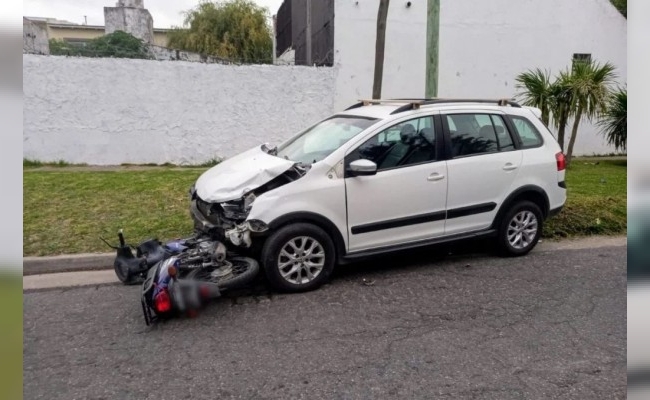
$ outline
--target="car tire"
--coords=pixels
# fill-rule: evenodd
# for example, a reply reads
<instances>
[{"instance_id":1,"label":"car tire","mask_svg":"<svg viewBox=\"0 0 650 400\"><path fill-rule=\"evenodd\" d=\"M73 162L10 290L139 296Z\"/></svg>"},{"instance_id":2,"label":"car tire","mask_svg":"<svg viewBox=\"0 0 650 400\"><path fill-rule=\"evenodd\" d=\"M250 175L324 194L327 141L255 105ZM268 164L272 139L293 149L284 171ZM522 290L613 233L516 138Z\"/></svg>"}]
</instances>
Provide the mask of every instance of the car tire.
<instances>
[{"instance_id":1,"label":"car tire","mask_svg":"<svg viewBox=\"0 0 650 400\"><path fill-rule=\"evenodd\" d=\"M543 215L541 210L538 205L530 201L521 201L514 204L504 215L500 222L497 239L499 253L504 256L523 256L532 250L538 242L542 232L543 226Z\"/></svg>"},{"instance_id":2,"label":"car tire","mask_svg":"<svg viewBox=\"0 0 650 400\"><path fill-rule=\"evenodd\" d=\"M278 290L288 292L303 292L316 289L328 280L334 268L335 260L335 249L333 241L327 233L319 227L308 223L295 223L283 227L270 235L263 247L261 260L267 277L271 285Z\"/></svg>"}]
</instances>

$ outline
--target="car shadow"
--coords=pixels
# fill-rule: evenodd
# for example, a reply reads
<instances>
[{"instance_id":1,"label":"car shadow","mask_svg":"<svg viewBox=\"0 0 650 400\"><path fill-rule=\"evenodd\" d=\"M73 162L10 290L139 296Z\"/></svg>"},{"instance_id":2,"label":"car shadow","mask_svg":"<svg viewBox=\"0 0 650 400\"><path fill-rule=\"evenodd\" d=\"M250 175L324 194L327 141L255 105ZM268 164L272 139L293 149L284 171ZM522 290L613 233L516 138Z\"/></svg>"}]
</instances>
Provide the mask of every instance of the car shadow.
<instances>
[{"instance_id":1,"label":"car shadow","mask_svg":"<svg viewBox=\"0 0 650 400\"><path fill-rule=\"evenodd\" d=\"M335 285L339 282L362 279L366 276L401 270L414 270L436 268L434 264L443 261L456 261L463 263L475 258L495 255L493 241L486 239L474 239L452 244L442 244L427 246L415 249L399 251L343 265L337 265L328 284ZM224 298L235 299L241 297L257 297L272 296L279 293L270 286L263 271L260 271L259 275L251 284L242 288L229 290L223 293Z\"/></svg>"},{"instance_id":2,"label":"car shadow","mask_svg":"<svg viewBox=\"0 0 650 400\"><path fill-rule=\"evenodd\" d=\"M341 279L355 279L364 275L408 269L422 269L436 267L432 264L444 261L457 261L461 263L474 258L494 254L493 247L491 240L481 239L476 239L452 244L443 244L427 246L415 249L401 251L375 257L359 262L337 267L333 273L332 282Z\"/></svg>"}]
</instances>

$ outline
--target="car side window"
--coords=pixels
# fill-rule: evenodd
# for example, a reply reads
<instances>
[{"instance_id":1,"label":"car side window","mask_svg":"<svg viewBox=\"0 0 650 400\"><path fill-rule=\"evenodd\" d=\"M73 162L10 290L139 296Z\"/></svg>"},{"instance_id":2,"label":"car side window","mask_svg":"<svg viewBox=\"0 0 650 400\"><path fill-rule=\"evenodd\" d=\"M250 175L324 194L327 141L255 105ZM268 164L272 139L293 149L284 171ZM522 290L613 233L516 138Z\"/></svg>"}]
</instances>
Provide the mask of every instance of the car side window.
<instances>
[{"instance_id":1,"label":"car side window","mask_svg":"<svg viewBox=\"0 0 650 400\"><path fill-rule=\"evenodd\" d=\"M508 151L514 149L514 144L508 130L502 117L498 115L488 114L450 114L446 116L446 121L449 128L453 157L460 157L478 154L490 153L500 151Z\"/></svg>"},{"instance_id":2,"label":"car side window","mask_svg":"<svg viewBox=\"0 0 650 400\"><path fill-rule=\"evenodd\" d=\"M435 132L433 122L433 118L429 116L406 121L388 128L372 137L361 145L346 157L346 164L358 159L367 159L376 163L378 171L432 161L436 161Z\"/></svg>"},{"instance_id":3,"label":"car side window","mask_svg":"<svg viewBox=\"0 0 650 400\"><path fill-rule=\"evenodd\" d=\"M521 140L523 148L529 148L536 147L540 146L543 142L542 136L537 129L527 118L519 116L511 115L510 117L517 132L517 133Z\"/></svg>"}]
</instances>

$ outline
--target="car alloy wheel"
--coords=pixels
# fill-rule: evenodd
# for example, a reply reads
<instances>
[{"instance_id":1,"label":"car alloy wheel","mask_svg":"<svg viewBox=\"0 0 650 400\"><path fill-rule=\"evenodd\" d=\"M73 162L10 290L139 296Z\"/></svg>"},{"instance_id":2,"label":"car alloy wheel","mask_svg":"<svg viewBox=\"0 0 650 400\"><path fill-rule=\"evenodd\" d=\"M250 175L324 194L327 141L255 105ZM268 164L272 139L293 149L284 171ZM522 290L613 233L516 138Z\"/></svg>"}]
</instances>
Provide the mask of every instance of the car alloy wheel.
<instances>
[{"instance_id":1,"label":"car alloy wheel","mask_svg":"<svg viewBox=\"0 0 650 400\"><path fill-rule=\"evenodd\" d=\"M302 292L316 289L328 280L334 268L336 253L334 243L325 230L313 224L305 222L300 222L281 227L271 234L265 242L262 251L261 258L267 278L273 287L281 291L294 292Z\"/></svg>"},{"instance_id":2,"label":"car alloy wheel","mask_svg":"<svg viewBox=\"0 0 650 400\"><path fill-rule=\"evenodd\" d=\"M541 235L543 224L543 215L539 206L534 202L527 200L522 200L510 206L506 213L501 217L497 239L499 253L505 256L518 256L525 255L535 247Z\"/></svg>"},{"instance_id":3,"label":"car alloy wheel","mask_svg":"<svg viewBox=\"0 0 650 400\"><path fill-rule=\"evenodd\" d=\"M538 222L537 218L533 212L527 210L523 210L516 214L510 221L507 232L507 238L511 246L515 249L522 250L534 243L538 229Z\"/></svg>"},{"instance_id":4,"label":"car alloy wheel","mask_svg":"<svg viewBox=\"0 0 650 400\"><path fill-rule=\"evenodd\" d=\"M301 285L306 284L314 280L322 271L325 265L325 251L323 247L317 240L312 237L306 236L300 236L290 240L282 247L277 262L279 271L282 278L293 284Z\"/></svg>"}]
</instances>

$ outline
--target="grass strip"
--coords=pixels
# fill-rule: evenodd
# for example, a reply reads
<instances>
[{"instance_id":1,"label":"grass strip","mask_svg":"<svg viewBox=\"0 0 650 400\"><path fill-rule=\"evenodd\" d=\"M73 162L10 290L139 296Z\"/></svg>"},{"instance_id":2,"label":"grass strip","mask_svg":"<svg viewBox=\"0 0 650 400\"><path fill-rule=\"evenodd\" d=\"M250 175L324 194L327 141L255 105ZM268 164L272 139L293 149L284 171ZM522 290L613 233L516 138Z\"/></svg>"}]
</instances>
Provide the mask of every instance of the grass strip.
<instances>
[{"instance_id":1,"label":"grass strip","mask_svg":"<svg viewBox=\"0 0 650 400\"><path fill-rule=\"evenodd\" d=\"M574 160L566 173L567 193L567 201L564 208L560 214L546 222L543 233L544 237L553 238L595 235L614 235L625 234L627 230L627 160L586 160L578 158Z\"/></svg>"},{"instance_id":2,"label":"grass strip","mask_svg":"<svg viewBox=\"0 0 650 400\"><path fill-rule=\"evenodd\" d=\"M107 170L90 167L86 171L77 167L43 168L24 167L23 172L23 256L37 256L91 252L110 252L109 248L98 239L100 235L115 243L117 230L124 227L126 239L135 244L142 239L155 237L163 241L192 233L192 223L189 213L188 189L206 168L142 168L134 170L123 168ZM578 159L574 160L566 175L568 199L563 211L544 225L544 238L556 238L603 234L608 235L625 234L627 227L627 160Z\"/></svg>"}]
</instances>

